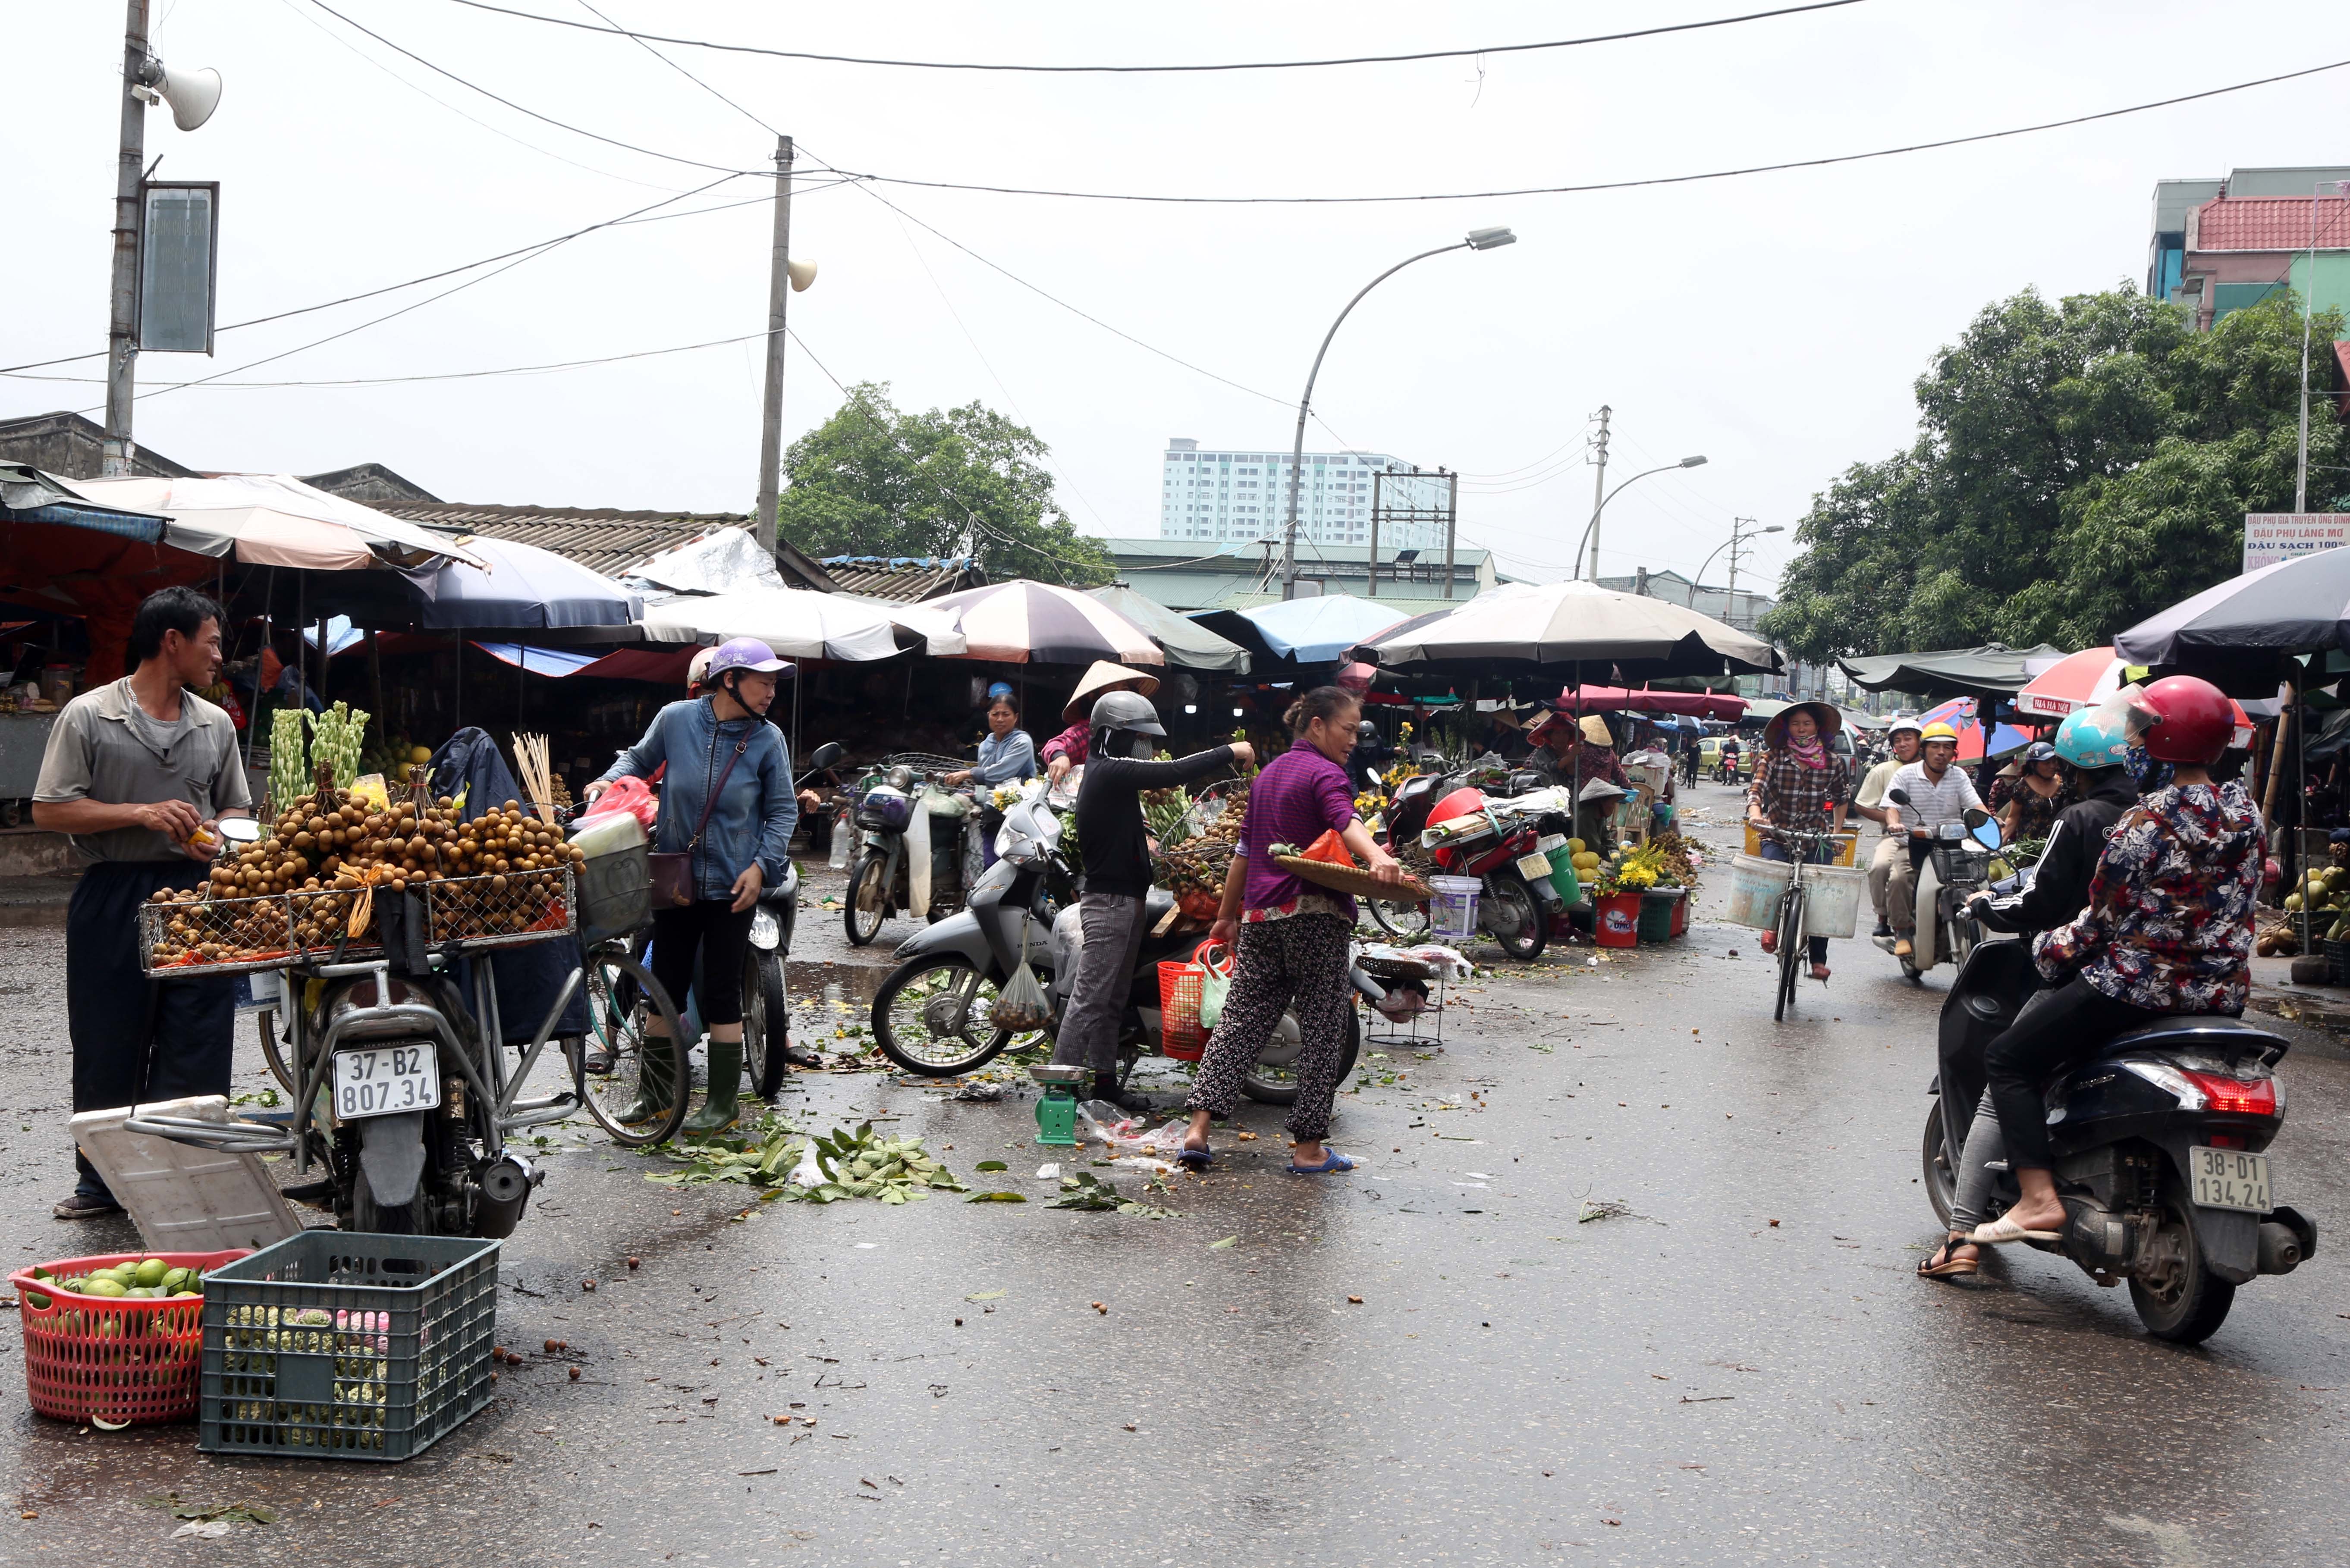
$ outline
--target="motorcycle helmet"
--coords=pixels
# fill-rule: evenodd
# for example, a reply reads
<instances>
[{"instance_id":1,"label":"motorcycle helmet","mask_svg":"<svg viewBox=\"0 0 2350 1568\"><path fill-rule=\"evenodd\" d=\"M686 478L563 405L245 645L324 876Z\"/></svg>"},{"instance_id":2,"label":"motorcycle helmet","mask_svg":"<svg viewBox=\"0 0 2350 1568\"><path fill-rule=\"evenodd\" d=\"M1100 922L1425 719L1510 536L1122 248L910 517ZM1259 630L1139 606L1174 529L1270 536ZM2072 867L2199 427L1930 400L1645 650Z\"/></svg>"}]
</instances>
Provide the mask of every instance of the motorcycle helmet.
<instances>
[{"instance_id":1,"label":"motorcycle helmet","mask_svg":"<svg viewBox=\"0 0 2350 1568\"><path fill-rule=\"evenodd\" d=\"M2123 732L2095 710L2084 710L2071 714L2059 725L2054 746L2054 753L2066 763L2083 770L2105 770L2126 764L2129 742Z\"/></svg>"},{"instance_id":2,"label":"motorcycle helmet","mask_svg":"<svg viewBox=\"0 0 2350 1568\"><path fill-rule=\"evenodd\" d=\"M1474 787L1463 786L1447 794L1430 811L1426 826L1433 826L1457 817L1480 812L1486 806L1483 794Z\"/></svg>"},{"instance_id":3,"label":"motorcycle helmet","mask_svg":"<svg viewBox=\"0 0 2350 1568\"><path fill-rule=\"evenodd\" d=\"M1920 733L1920 745L1937 741L1948 741L1955 746L1959 739L1957 732L1953 727L1946 722L1939 721L1924 727Z\"/></svg>"},{"instance_id":4,"label":"motorcycle helmet","mask_svg":"<svg viewBox=\"0 0 2350 1568\"><path fill-rule=\"evenodd\" d=\"M1906 731L1914 735L1922 735L1921 725L1915 719L1902 719L1897 721L1888 727L1886 732L1886 741L1888 746L1894 738Z\"/></svg>"},{"instance_id":5,"label":"motorcycle helmet","mask_svg":"<svg viewBox=\"0 0 2350 1568\"><path fill-rule=\"evenodd\" d=\"M2130 742L2143 747L2152 759L2177 764L2203 767L2218 760L2234 736L2234 706L2229 698L2211 683L2192 676L2171 676L2143 688L2130 687L2118 693L2124 732Z\"/></svg>"},{"instance_id":6,"label":"motorcycle helmet","mask_svg":"<svg viewBox=\"0 0 2350 1568\"><path fill-rule=\"evenodd\" d=\"M1129 691L1115 691L1104 694L1095 702L1089 718L1095 749L1105 756L1126 755L1147 761L1153 753L1152 739L1164 737L1166 732L1151 702L1140 693Z\"/></svg>"}]
</instances>

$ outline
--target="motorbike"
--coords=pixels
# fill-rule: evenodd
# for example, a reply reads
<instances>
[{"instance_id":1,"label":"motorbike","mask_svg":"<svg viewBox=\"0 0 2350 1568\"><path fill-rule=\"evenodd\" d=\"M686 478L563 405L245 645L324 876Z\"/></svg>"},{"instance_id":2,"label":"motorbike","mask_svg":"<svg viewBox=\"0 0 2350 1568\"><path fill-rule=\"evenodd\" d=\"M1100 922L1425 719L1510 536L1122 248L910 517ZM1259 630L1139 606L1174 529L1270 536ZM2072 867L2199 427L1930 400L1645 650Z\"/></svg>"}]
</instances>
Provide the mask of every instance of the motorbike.
<instances>
[{"instance_id":1,"label":"motorbike","mask_svg":"<svg viewBox=\"0 0 2350 1568\"><path fill-rule=\"evenodd\" d=\"M1386 815L1390 845L1418 842L1432 851L1437 867L1446 874L1479 878L1478 923L1513 960L1530 961L1545 950L1553 916L1564 911L1564 904L1551 880L1548 857L1536 846L1545 834L1566 831L1573 813L1565 790L1544 786L1539 774L1523 770L1507 775L1494 790L1485 791L1483 810L1428 828L1431 809L1460 785L1454 777L1423 775L1404 781ZM1396 941L1424 940L1430 925L1427 905L1367 898L1373 923Z\"/></svg>"},{"instance_id":2,"label":"motorbike","mask_svg":"<svg viewBox=\"0 0 2350 1568\"><path fill-rule=\"evenodd\" d=\"M1033 781L1007 811L995 845L999 859L980 878L965 909L908 939L895 951L899 963L883 981L872 1004L872 1026L878 1045L902 1069L925 1076L949 1077L978 1070L1009 1047L1049 1044L1055 1024L1022 1032L999 1026L992 1016L1003 990L1024 963L1055 997L1054 1022L1065 1013L1082 944L1075 869L1058 849L1062 826L1041 781ZM1164 960L1191 960L1206 942L1198 932L1157 934L1175 905L1174 894L1155 887L1145 900L1145 930L1120 1030L1120 1081L1141 1056L1164 1052L1158 964ZM1286 1015L1243 1081L1243 1093L1263 1104L1291 1104L1296 1092L1292 1070L1302 1043L1294 1016ZM1360 1017L1351 1009L1340 1076L1353 1068L1360 1046ZM1357 963L1350 967L1349 982L1374 1005L1387 994Z\"/></svg>"},{"instance_id":3,"label":"motorbike","mask_svg":"<svg viewBox=\"0 0 2350 1568\"><path fill-rule=\"evenodd\" d=\"M1919 983L1925 971L1946 962L1962 967L1982 938L1982 927L1965 911L1968 901L1989 885L1991 855L1999 843L1999 832L1987 812L1969 807L1961 822L1940 824L1933 832L1929 855L1918 864L1915 884L1915 927L1910 957L1898 958L1904 977ZM1898 937L1872 937L1874 944L1893 954ZM1906 790L1893 789L1886 797L1898 806L1910 805Z\"/></svg>"},{"instance_id":4,"label":"motorbike","mask_svg":"<svg viewBox=\"0 0 2350 1568\"><path fill-rule=\"evenodd\" d=\"M888 919L901 910L936 922L954 911L978 877L981 860L979 815L968 794L950 794L931 783L931 777L962 770L969 765L956 759L901 753L886 759L854 799L851 818L857 831L843 914L846 934L852 947L870 944ZM936 830L941 821L954 824L944 835Z\"/></svg>"},{"instance_id":5,"label":"motorbike","mask_svg":"<svg viewBox=\"0 0 2350 1568\"><path fill-rule=\"evenodd\" d=\"M2316 1253L2316 1227L2294 1209L2276 1204L2269 1147L2282 1125L2287 1096L2273 1071L2289 1043L2266 1029L2225 1015L2168 1016L2106 1041L2088 1060L2054 1077L2044 1090L2056 1182L2069 1219L2058 1241L2027 1244L2070 1259L2102 1287L2127 1282L2136 1313L2152 1336L2181 1345L2199 1344L2222 1325L2238 1288L2259 1275L2287 1273ZM1948 1227L1957 1180L1957 1159L1984 1086L1983 1050L2041 992L2028 941L1995 937L1971 949L1940 1012L1938 1072L1923 1139L1923 1184L1939 1221ZM2021 1189L2002 1163L1992 1202L1999 1212L2017 1202Z\"/></svg>"}]
</instances>

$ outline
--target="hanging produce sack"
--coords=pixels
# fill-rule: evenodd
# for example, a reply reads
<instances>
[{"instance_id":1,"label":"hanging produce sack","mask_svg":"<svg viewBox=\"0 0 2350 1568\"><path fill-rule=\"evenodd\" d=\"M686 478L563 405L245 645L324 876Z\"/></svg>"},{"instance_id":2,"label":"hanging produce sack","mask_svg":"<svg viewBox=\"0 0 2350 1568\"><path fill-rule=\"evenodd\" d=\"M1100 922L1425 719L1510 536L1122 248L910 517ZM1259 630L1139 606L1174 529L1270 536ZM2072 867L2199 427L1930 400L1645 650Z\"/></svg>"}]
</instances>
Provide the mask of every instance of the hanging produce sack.
<instances>
[{"instance_id":1,"label":"hanging produce sack","mask_svg":"<svg viewBox=\"0 0 2350 1568\"><path fill-rule=\"evenodd\" d=\"M1051 999L1039 981L1028 960L1026 930L1024 924L1022 961L1014 974L1003 989L990 1012L990 1020L996 1027L1015 1033L1025 1033L1047 1027L1055 1017Z\"/></svg>"}]
</instances>

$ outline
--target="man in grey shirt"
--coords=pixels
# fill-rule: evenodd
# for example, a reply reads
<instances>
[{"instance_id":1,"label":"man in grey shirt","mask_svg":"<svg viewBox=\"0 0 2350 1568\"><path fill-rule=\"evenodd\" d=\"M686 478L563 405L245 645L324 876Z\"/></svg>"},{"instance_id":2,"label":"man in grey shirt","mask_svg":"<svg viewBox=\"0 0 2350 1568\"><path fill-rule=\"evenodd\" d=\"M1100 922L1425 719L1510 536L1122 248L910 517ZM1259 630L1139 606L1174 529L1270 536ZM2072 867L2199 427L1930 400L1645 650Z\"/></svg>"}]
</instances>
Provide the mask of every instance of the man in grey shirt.
<instances>
[{"instance_id":1,"label":"man in grey shirt","mask_svg":"<svg viewBox=\"0 0 2350 1568\"><path fill-rule=\"evenodd\" d=\"M68 835L87 866L71 898L67 923L67 983L75 1112L229 1091L233 1049L234 981L224 978L149 981L143 975L136 911L159 888L199 886L218 843L217 819L250 814L250 797L229 716L188 689L213 684L222 666L222 609L191 588L172 587L147 597L135 614L130 638L130 674L72 700L52 729L33 802L35 825ZM78 1152L78 1184L53 1210L62 1220L116 1213L120 1208L95 1168Z\"/></svg>"}]
</instances>

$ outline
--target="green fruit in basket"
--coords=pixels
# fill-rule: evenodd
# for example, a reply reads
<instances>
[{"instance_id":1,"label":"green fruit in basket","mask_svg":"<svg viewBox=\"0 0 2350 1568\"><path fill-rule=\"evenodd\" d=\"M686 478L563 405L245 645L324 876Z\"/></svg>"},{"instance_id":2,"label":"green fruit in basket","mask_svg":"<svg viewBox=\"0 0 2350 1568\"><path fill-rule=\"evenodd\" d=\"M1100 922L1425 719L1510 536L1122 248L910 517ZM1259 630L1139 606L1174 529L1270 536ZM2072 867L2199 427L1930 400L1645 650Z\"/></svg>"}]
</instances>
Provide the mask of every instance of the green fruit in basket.
<instances>
[{"instance_id":1,"label":"green fruit in basket","mask_svg":"<svg viewBox=\"0 0 2350 1568\"><path fill-rule=\"evenodd\" d=\"M165 1259L151 1257L139 1263L135 1270L138 1284L150 1287L161 1284L172 1268Z\"/></svg>"},{"instance_id":2,"label":"green fruit in basket","mask_svg":"<svg viewBox=\"0 0 2350 1568\"><path fill-rule=\"evenodd\" d=\"M177 1293L192 1283L199 1278L196 1271L184 1267L174 1267L168 1271L160 1282L167 1291Z\"/></svg>"},{"instance_id":3,"label":"green fruit in basket","mask_svg":"<svg viewBox=\"0 0 2350 1568\"><path fill-rule=\"evenodd\" d=\"M84 1283L79 1293L104 1298L120 1298L128 1295L128 1288L110 1275L94 1275Z\"/></svg>"},{"instance_id":4,"label":"green fruit in basket","mask_svg":"<svg viewBox=\"0 0 2350 1568\"><path fill-rule=\"evenodd\" d=\"M51 1298L39 1293L27 1291L23 1298L24 1303L36 1311L47 1311L52 1304Z\"/></svg>"},{"instance_id":5,"label":"green fruit in basket","mask_svg":"<svg viewBox=\"0 0 2350 1568\"><path fill-rule=\"evenodd\" d=\"M171 1299L179 1299L189 1298L201 1299L201 1292L186 1289L181 1289L171 1293Z\"/></svg>"}]
</instances>

